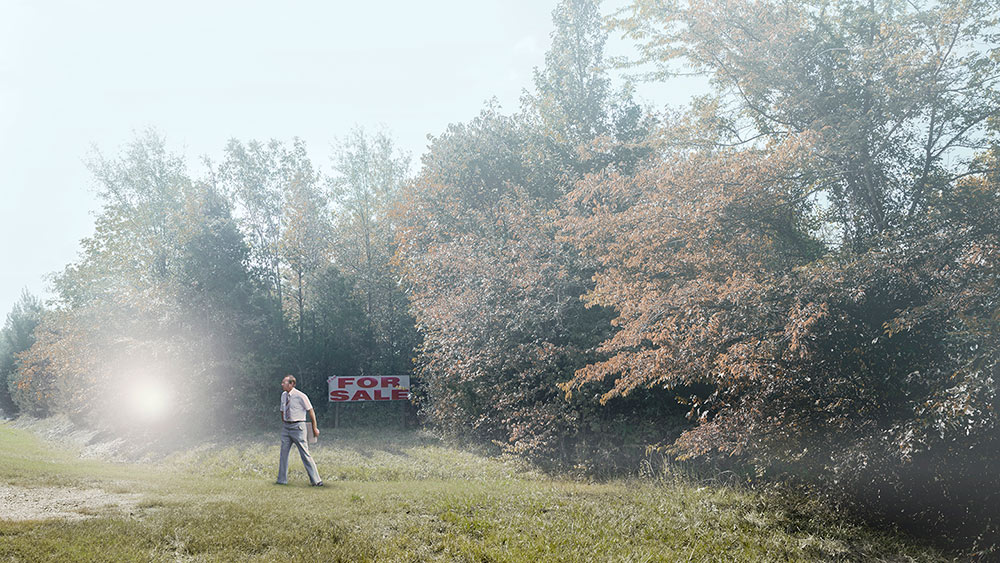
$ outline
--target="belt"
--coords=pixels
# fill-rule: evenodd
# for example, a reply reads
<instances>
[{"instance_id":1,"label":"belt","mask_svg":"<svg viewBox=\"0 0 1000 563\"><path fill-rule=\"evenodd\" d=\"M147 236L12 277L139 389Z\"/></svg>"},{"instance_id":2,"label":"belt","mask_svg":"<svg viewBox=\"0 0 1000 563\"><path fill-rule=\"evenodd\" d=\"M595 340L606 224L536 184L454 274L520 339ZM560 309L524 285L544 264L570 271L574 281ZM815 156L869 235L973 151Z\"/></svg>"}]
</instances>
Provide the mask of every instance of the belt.
<instances>
[{"instance_id":1,"label":"belt","mask_svg":"<svg viewBox=\"0 0 1000 563\"><path fill-rule=\"evenodd\" d=\"M284 421L282 422L289 423L303 423L307 421L303 420L301 421Z\"/></svg>"}]
</instances>

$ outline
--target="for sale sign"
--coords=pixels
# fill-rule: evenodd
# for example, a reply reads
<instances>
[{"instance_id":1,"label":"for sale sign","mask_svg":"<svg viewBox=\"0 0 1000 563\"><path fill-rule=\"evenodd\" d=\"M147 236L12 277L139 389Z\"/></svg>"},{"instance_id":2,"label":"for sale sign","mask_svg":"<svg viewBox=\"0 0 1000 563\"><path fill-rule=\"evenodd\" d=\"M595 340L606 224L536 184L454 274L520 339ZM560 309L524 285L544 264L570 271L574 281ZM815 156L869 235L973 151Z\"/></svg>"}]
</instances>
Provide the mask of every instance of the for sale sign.
<instances>
[{"instance_id":1,"label":"for sale sign","mask_svg":"<svg viewBox=\"0 0 1000 563\"><path fill-rule=\"evenodd\" d=\"M400 400L409 400L410 376L402 375L394 375L392 376L364 376L360 377L348 376L334 376L328 378L329 400L333 402L354 402Z\"/></svg>"}]
</instances>

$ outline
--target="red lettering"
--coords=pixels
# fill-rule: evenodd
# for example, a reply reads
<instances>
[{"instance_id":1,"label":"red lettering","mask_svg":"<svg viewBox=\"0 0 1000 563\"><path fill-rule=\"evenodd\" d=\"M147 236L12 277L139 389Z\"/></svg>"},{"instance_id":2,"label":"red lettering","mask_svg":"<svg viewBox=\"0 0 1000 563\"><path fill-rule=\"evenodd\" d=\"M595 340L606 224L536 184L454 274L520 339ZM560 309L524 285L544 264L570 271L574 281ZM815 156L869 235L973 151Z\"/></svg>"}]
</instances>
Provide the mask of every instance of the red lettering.
<instances>
[{"instance_id":1,"label":"red lettering","mask_svg":"<svg viewBox=\"0 0 1000 563\"><path fill-rule=\"evenodd\" d=\"M400 381L398 377L381 377L381 387L386 388L391 388L398 387Z\"/></svg>"},{"instance_id":2,"label":"red lettering","mask_svg":"<svg viewBox=\"0 0 1000 563\"><path fill-rule=\"evenodd\" d=\"M358 380L358 385L363 388L371 388L377 386L378 382L375 378L371 377L363 377Z\"/></svg>"},{"instance_id":3,"label":"red lettering","mask_svg":"<svg viewBox=\"0 0 1000 563\"><path fill-rule=\"evenodd\" d=\"M368 392L364 390L358 390L351 399L353 401L363 401L361 400L371 401L372 399Z\"/></svg>"},{"instance_id":4,"label":"red lettering","mask_svg":"<svg viewBox=\"0 0 1000 563\"><path fill-rule=\"evenodd\" d=\"M337 385L339 389L342 389L354 382L354 377L342 377L338 379Z\"/></svg>"},{"instance_id":5,"label":"red lettering","mask_svg":"<svg viewBox=\"0 0 1000 563\"><path fill-rule=\"evenodd\" d=\"M382 391L380 388L379 390L375 390L375 400L390 400L390 396L384 396L382 395Z\"/></svg>"},{"instance_id":6,"label":"red lettering","mask_svg":"<svg viewBox=\"0 0 1000 563\"><path fill-rule=\"evenodd\" d=\"M392 389L392 400L409 400L409 389Z\"/></svg>"},{"instance_id":7,"label":"red lettering","mask_svg":"<svg viewBox=\"0 0 1000 563\"><path fill-rule=\"evenodd\" d=\"M348 397L348 392L345 390L336 390L330 392L330 397L331 401L347 401Z\"/></svg>"}]
</instances>

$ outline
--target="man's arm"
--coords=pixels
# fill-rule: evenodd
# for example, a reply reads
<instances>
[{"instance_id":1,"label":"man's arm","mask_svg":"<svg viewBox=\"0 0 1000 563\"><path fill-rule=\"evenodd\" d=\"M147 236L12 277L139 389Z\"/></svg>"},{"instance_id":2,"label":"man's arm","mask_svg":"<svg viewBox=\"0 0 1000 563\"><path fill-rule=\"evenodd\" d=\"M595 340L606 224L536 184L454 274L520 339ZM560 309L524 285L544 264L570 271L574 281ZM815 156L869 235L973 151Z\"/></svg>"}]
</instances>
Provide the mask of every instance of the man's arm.
<instances>
[{"instance_id":1,"label":"man's arm","mask_svg":"<svg viewBox=\"0 0 1000 563\"><path fill-rule=\"evenodd\" d=\"M320 432L317 425L317 421L315 416L314 409L309 409L308 414L311 420L313 433L315 437L318 437Z\"/></svg>"}]
</instances>

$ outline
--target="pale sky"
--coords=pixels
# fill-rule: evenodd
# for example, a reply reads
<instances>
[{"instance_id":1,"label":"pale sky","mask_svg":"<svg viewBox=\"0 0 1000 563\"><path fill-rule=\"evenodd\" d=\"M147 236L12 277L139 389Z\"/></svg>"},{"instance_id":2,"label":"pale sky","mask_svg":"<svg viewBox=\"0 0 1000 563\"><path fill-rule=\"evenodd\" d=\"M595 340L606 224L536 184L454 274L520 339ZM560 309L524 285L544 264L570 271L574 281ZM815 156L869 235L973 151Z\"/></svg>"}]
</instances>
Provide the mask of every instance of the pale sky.
<instances>
[{"instance_id":1,"label":"pale sky","mask_svg":"<svg viewBox=\"0 0 1000 563\"><path fill-rule=\"evenodd\" d=\"M508 114L516 110L522 90L531 87L533 68L543 64L556 0L290 1L173 0L169 2L17 0L0 1L0 324L25 286L37 296L48 297L46 276L76 260L80 239L91 234L98 205L85 161L93 146L111 157L139 131L151 126L163 135L171 151L187 156L191 175L201 175L198 157L206 154L217 161L228 138L290 141L294 135L306 140L313 163L327 171L331 144L356 125L371 129L383 126L416 163L426 147L426 134L439 135L449 123L469 121L481 110L485 101L495 96ZM644 98L657 106L682 103L689 93L669 90L663 99ZM621 0L604 7L627 4Z\"/></svg>"}]
</instances>

